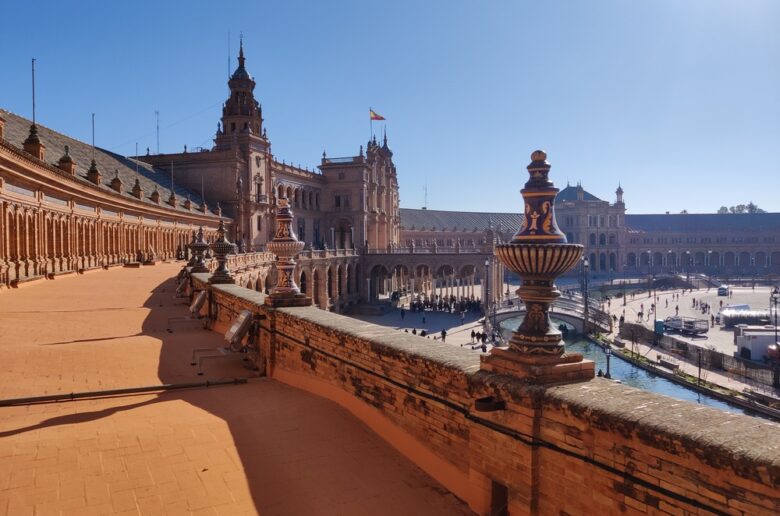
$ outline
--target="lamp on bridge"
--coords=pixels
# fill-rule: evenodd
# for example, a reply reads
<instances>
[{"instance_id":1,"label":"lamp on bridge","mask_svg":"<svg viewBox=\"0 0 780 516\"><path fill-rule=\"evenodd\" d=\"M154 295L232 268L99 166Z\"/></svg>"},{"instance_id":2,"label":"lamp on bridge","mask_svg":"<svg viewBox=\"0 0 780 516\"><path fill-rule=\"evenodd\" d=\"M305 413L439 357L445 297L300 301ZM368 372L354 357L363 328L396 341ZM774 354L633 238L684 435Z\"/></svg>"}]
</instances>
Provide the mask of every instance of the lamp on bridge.
<instances>
[{"instance_id":1,"label":"lamp on bridge","mask_svg":"<svg viewBox=\"0 0 780 516\"><path fill-rule=\"evenodd\" d=\"M773 374L773 387L780 387L780 345L778 342L778 305L780 302L780 289L776 285L772 290L770 296L770 300L774 306L774 330L775 336L774 341L774 350L775 352L773 358L774 365Z\"/></svg>"},{"instance_id":2,"label":"lamp on bridge","mask_svg":"<svg viewBox=\"0 0 780 516\"><path fill-rule=\"evenodd\" d=\"M558 228L554 213L554 200L558 190L548 178L550 166L543 151L536 151L531 156L532 162L527 168L530 178L521 192L524 199L524 219L519 230L509 243L497 244L494 253L504 265L522 278L522 285L517 291L526 308L526 314L521 324L513 333L507 347L494 347L488 355L481 356L481 366L484 370L521 377L532 383L560 383L588 380L594 377L594 364L575 353L566 354L561 333L552 323L549 317L550 306L561 294L554 284L555 278L567 272L577 264L583 251L583 246L567 243L566 237Z\"/></svg>"}]
</instances>

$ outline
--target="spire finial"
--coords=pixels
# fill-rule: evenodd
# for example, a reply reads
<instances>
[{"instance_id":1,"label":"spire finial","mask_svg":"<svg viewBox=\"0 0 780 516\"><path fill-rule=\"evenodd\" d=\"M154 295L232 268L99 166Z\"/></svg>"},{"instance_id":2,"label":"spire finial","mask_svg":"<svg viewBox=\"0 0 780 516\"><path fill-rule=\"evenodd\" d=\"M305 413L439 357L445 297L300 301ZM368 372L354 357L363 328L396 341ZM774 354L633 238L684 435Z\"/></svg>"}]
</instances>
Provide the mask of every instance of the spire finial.
<instances>
[{"instance_id":1,"label":"spire finial","mask_svg":"<svg viewBox=\"0 0 780 516\"><path fill-rule=\"evenodd\" d=\"M243 49L243 33L240 33L240 47L238 60L239 62L239 66L243 68L244 66L244 61L245 61Z\"/></svg>"}]
</instances>

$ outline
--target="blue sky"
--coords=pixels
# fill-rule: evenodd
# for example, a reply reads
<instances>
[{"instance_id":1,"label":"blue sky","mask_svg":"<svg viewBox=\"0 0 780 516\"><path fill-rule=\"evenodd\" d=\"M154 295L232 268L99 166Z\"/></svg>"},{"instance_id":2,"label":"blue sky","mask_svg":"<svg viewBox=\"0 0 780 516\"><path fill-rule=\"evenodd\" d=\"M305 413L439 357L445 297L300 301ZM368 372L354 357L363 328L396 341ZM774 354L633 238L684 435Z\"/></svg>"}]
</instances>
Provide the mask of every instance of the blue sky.
<instances>
[{"instance_id":1,"label":"blue sky","mask_svg":"<svg viewBox=\"0 0 780 516\"><path fill-rule=\"evenodd\" d=\"M243 32L248 68L258 83L255 92L263 107L266 127L277 158L313 168L325 148L330 156L354 155L369 136L368 106L384 115L399 174L402 207L422 207L424 183L428 184L428 208L473 211L519 211L529 155L536 148L546 149L557 186L579 182L597 196L611 200L620 181L630 213L713 212L720 206L752 202L769 211L780 211L777 186L780 162L780 2L769 0L567 1L551 2L451 1L107 2L10 2L3 6L8 17L0 34L0 107L30 117L30 57L37 57L38 121L60 131L89 142L91 112L97 113L97 145L125 154L155 146L155 110L160 110L161 152L210 145L226 94L228 32L232 33L234 69L239 32Z\"/></svg>"}]
</instances>

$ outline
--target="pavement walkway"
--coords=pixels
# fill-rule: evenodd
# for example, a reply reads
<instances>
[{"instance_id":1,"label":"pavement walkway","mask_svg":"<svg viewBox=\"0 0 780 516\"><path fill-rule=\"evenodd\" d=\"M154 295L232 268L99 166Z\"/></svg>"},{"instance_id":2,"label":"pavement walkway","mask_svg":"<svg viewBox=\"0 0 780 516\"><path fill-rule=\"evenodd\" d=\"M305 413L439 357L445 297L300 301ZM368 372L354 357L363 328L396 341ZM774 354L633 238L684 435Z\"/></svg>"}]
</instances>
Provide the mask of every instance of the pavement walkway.
<instances>
[{"instance_id":1,"label":"pavement walkway","mask_svg":"<svg viewBox=\"0 0 780 516\"><path fill-rule=\"evenodd\" d=\"M254 378L238 358L211 363L201 378L189 364L190 349L220 345L222 337L193 324L177 326L167 332L167 317L186 315L186 306L173 299L173 278L182 264L161 264L139 269L116 269L38 283L21 289L0 292L0 398L234 377L252 377L248 384L53 403L0 407L0 515L187 514L207 515L400 514L470 514L465 505L336 404L269 379Z\"/></svg>"},{"instance_id":2,"label":"pavement walkway","mask_svg":"<svg viewBox=\"0 0 780 516\"><path fill-rule=\"evenodd\" d=\"M624 314L627 322L638 323L637 314L644 310L645 316L640 323L649 328L653 328L654 319L663 319L677 313L675 308L679 308L679 315L710 319L710 315L717 315L721 305L736 304L748 304L755 309L768 309L770 287L734 287L732 297L718 296L715 288L710 289L688 290L684 293L680 290L656 291L657 299L658 313L646 317L650 306L654 301L654 297L648 297L647 291L632 298L629 294L624 307L622 299L612 299L607 311L619 317ZM705 338L674 335L675 338L705 349L714 349L726 355L733 356L736 350L733 331L716 325L710 329ZM774 396L780 399L780 389L772 389L771 387L747 381L741 377L723 372L702 370L702 378L717 385L740 392L746 389L757 390L765 394ZM640 353L655 360L658 354L674 359L684 372L693 376L698 376L698 365L671 354L666 351L639 344ZM710 313L704 315L701 310L693 307L693 299L711 306Z\"/></svg>"}]
</instances>

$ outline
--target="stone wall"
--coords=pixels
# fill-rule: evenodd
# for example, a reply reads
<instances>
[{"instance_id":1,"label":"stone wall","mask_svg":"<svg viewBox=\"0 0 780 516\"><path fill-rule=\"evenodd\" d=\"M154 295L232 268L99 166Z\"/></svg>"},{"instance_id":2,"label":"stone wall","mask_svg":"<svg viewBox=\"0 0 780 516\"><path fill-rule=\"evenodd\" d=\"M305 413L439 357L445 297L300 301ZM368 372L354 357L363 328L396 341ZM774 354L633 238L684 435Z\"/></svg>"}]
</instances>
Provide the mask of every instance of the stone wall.
<instances>
[{"instance_id":1,"label":"stone wall","mask_svg":"<svg viewBox=\"0 0 780 516\"><path fill-rule=\"evenodd\" d=\"M693 514L776 514L780 508L780 425L694 405L596 378L590 382L544 388L525 384L520 379L480 371L478 356L470 351L308 307L272 309L263 304L264 295L231 285L211 288L211 309L214 331L223 331L240 310L248 309L261 316L259 367L270 377L338 402L481 514L488 514L507 495L510 514L607 514L616 513ZM502 410L478 412L474 401L490 396L505 403ZM206 288L206 275L194 275L195 288Z\"/></svg>"}]
</instances>

